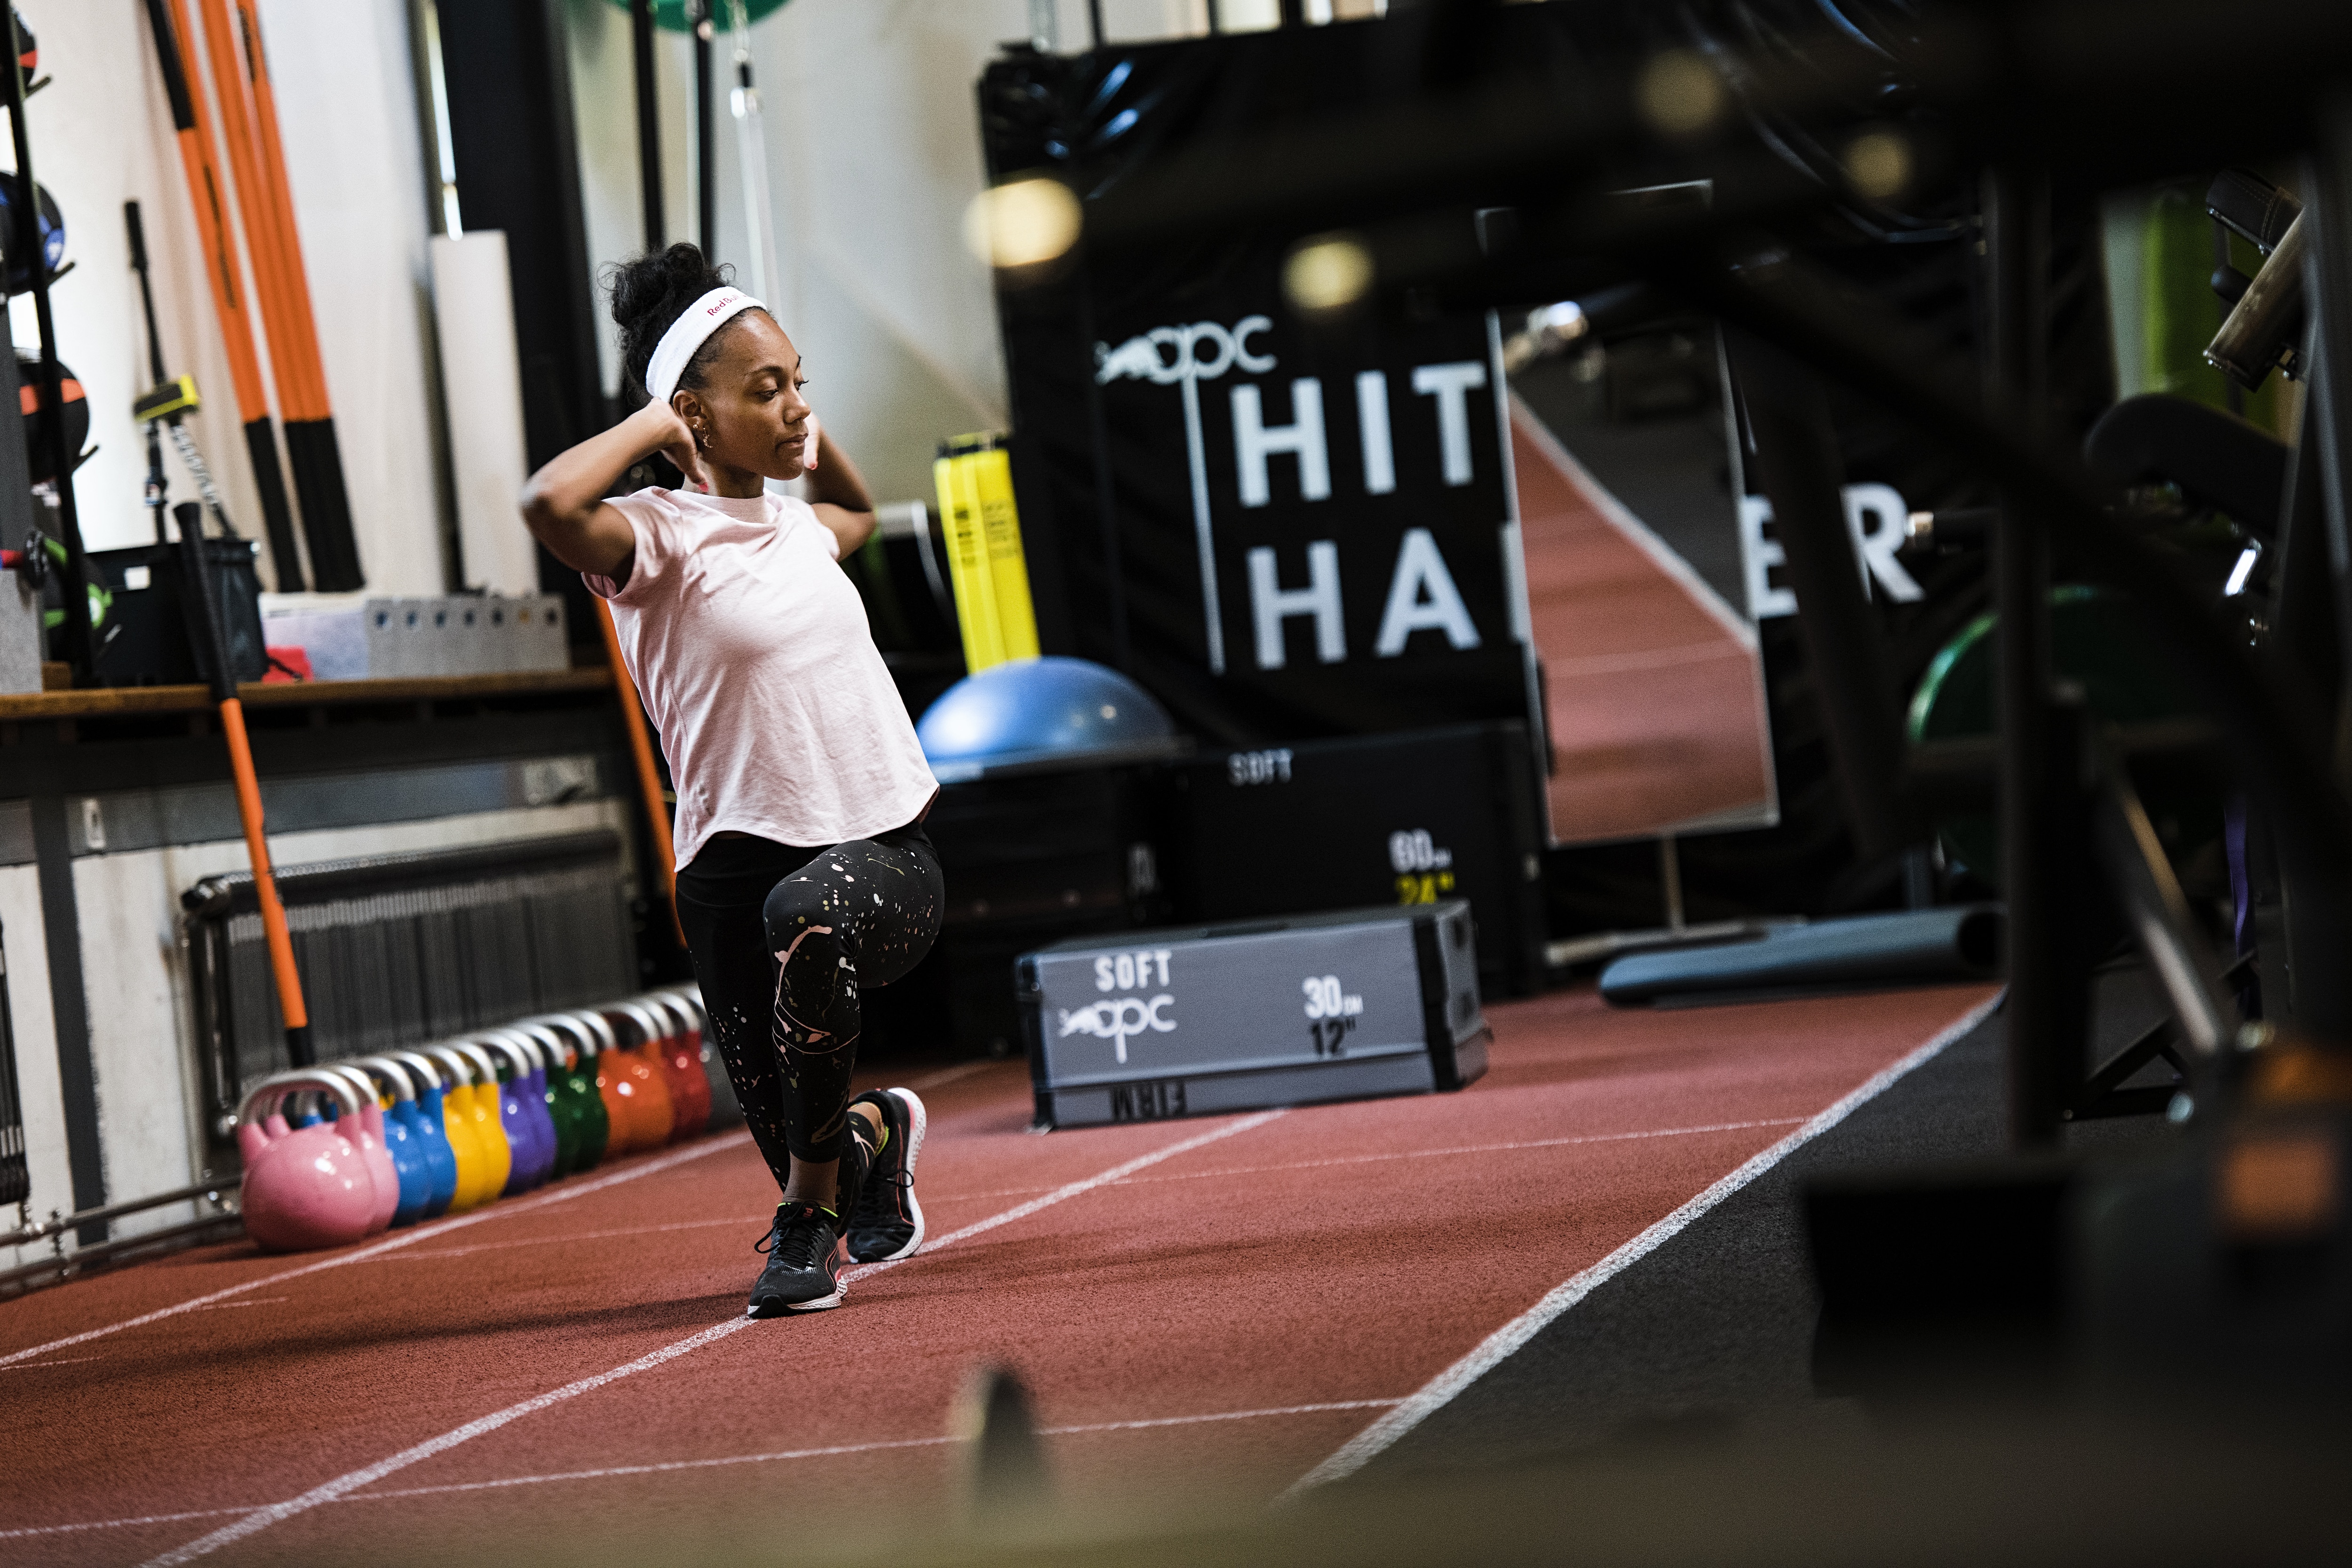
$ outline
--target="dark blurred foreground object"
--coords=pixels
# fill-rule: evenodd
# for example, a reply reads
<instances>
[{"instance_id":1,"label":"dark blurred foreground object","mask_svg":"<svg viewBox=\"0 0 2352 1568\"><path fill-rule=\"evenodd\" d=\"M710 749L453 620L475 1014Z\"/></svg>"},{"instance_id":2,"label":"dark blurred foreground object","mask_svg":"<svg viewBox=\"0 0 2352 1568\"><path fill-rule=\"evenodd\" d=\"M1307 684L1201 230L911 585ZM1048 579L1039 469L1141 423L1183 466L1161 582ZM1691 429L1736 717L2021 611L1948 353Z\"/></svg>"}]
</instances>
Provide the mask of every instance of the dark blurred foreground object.
<instances>
[{"instance_id":1,"label":"dark blurred foreground object","mask_svg":"<svg viewBox=\"0 0 2352 1568\"><path fill-rule=\"evenodd\" d=\"M1760 1563L1812 1568L1983 1568L1987 1564L2210 1568L2213 1563L2308 1564L2340 1559L2347 1524L2342 1479L2352 1456L2340 1422L2249 1419L2188 1406L2154 1413L1979 1409L1943 1426L1867 1429L1825 1407L1822 1419L1780 1429L1714 1427L1699 1441L1638 1437L1573 1458L1510 1466L1472 1457L1445 1471L1371 1467L1359 1477L1293 1494L1268 1509L1262 1488L1233 1496L1179 1472L1121 1487L1110 1499L1013 1512L975 1495L965 1521L916 1535L877 1511L864 1511L815 1548L778 1544L805 1540L803 1500L773 1493L772 1512L665 1522L660 1534L609 1531L557 1545L530 1542L511 1560L588 1568L662 1563L823 1563L833 1568L1548 1568L1570 1562L1581 1568L1752 1568ZM992 1432L976 1441L976 1459L993 1451Z\"/></svg>"},{"instance_id":2,"label":"dark blurred foreground object","mask_svg":"<svg viewBox=\"0 0 2352 1568\"><path fill-rule=\"evenodd\" d=\"M1819 1183L1806 1196L1806 1224L1822 1304L1813 1363L1817 1392L1861 1397L1880 1409L1936 1412L1958 1400L2012 1399L2051 1407L2230 1412L2287 1422L2342 1410L2352 1383L2352 1195L2347 1187L2352 1082L2335 1056L2268 1035L2242 1059L2243 1082L2232 1111L2199 1121L2168 1150L2128 1159L2058 1159L1892 1173ZM2174 1089L2172 1121L2189 1122L2190 1089Z\"/></svg>"},{"instance_id":3,"label":"dark blurred foreground object","mask_svg":"<svg viewBox=\"0 0 2352 1568\"><path fill-rule=\"evenodd\" d=\"M1054 1496L1051 1471L1037 1428L1033 1401L1018 1374L1008 1367L990 1365L977 1370L961 1392L952 1424L954 1433L966 1446L966 1508L969 1525L982 1535L1000 1535L1043 1524Z\"/></svg>"},{"instance_id":4,"label":"dark blurred foreground object","mask_svg":"<svg viewBox=\"0 0 2352 1568\"><path fill-rule=\"evenodd\" d=\"M1998 908L1981 905L1920 910L1777 927L1748 942L1619 957L1601 973L1600 988L1603 998L1618 1006L1729 1001L1866 988L1989 981L1999 977L2003 920Z\"/></svg>"}]
</instances>

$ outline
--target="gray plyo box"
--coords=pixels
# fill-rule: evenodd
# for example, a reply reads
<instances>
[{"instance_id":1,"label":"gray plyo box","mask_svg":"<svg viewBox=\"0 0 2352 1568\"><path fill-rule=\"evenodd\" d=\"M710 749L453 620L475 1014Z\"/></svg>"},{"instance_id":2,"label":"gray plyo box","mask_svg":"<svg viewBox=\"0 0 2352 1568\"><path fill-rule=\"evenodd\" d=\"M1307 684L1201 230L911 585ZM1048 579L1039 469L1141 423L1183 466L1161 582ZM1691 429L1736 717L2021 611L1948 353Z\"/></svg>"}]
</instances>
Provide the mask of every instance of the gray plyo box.
<instances>
[{"instance_id":1,"label":"gray plyo box","mask_svg":"<svg viewBox=\"0 0 2352 1568\"><path fill-rule=\"evenodd\" d=\"M1488 1035L1478 998L1475 941L1467 904L1451 902L1074 939L1021 956L1015 977L1030 1057L1038 1125L1083 1126L1461 1088L1485 1072Z\"/></svg>"}]
</instances>

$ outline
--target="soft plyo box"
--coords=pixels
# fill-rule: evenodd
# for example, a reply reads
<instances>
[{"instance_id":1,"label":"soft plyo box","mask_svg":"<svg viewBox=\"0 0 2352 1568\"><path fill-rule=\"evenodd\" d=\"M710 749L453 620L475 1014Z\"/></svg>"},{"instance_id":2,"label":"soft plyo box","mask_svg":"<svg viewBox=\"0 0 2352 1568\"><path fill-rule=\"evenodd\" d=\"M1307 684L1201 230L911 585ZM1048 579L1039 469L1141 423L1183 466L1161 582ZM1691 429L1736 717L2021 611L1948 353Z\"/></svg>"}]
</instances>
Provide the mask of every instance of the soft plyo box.
<instances>
[{"instance_id":1,"label":"soft plyo box","mask_svg":"<svg viewBox=\"0 0 2352 1568\"><path fill-rule=\"evenodd\" d=\"M1458 1089L1486 1071L1488 1032L1480 1006L1475 939L1467 904L1449 902L1073 939L1020 956L1014 977L1027 1039L1038 1126L1072 1127Z\"/></svg>"}]
</instances>

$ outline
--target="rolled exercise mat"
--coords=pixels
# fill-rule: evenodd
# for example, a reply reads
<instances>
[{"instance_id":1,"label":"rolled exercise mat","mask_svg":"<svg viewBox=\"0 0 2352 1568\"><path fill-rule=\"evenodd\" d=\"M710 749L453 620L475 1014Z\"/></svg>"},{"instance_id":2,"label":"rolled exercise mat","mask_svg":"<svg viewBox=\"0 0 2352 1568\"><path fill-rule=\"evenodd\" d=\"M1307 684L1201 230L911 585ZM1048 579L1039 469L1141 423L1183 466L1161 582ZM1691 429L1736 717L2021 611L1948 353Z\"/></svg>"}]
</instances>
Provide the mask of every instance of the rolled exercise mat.
<instances>
[{"instance_id":1,"label":"rolled exercise mat","mask_svg":"<svg viewBox=\"0 0 2352 1568\"><path fill-rule=\"evenodd\" d=\"M432 237L430 250L434 305L466 586L504 595L529 596L539 591L537 559L531 536L516 525L515 501L529 473L508 250L503 232L489 230Z\"/></svg>"},{"instance_id":2,"label":"rolled exercise mat","mask_svg":"<svg viewBox=\"0 0 2352 1568\"><path fill-rule=\"evenodd\" d=\"M1748 999L1781 993L1979 981L1996 977L2005 919L1999 905L1973 905L1836 919L1778 929L1759 939L1728 945L1627 956L1609 965L1600 978L1601 994L1612 1006Z\"/></svg>"}]
</instances>

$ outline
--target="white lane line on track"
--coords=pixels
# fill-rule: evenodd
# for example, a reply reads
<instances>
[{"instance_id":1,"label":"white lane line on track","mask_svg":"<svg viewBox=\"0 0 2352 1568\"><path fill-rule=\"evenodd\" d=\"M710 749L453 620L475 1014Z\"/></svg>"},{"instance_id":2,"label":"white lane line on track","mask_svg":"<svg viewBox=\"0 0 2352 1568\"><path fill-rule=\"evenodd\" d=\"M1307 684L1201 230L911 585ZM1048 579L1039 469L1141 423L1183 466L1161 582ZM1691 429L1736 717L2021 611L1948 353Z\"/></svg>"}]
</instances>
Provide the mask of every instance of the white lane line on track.
<instances>
[{"instance_id":1,"label":"white lane line on track","mask_svg":"<svg viewBox=\"0 0 2352 1568\"><path fill-rule=\"evenodd\" d=\"M1779 1141L1755 1155L1596 1263L1553 1288L1531 1308L1494 1333L1383 1417L1361 1432L1286 1490L1279 1501L1290 1501L1310 1490L1352 1474L1525 1345L1545 1327L1725 1200L1974 1029L1997 1009L2005 992L1995 995Z\"/></svg>"},{"instance_id":2,"label":"white lane line on track","mask_svg":"<svg viewBox=\"0 0 2352 1568\"><path fill-rule=\"evenodd\" d=\"M81 1364L101 1360L103 1356L68 1358L56 1361L16 1364L2 1370L26 1370Z\"/></svg>"},{"instance_id":3,"label":"white lane line on track","mask_svg":"<svg viewBox=\"0 0 2352 1568\"><path fill-rule=\"evenodd\" d=\"M1377 1154L1256 1166L1132 1177L1121 1185L1136 1185L1151 1182L1238 1176L1419 1157L1465 1155L1797 1125L1807 1118L1786 1117L1708 1124L1422 1150L1393 1150ZM925 1201L934 1207L942 1203L1014 1196L1048 1189L1026 1187L947 1195L926 1195Z\"/></svg>"},{"instance_id":4,"label":"white lane line on track","mask_svg":"<svg viewBox=\"0 0 2352 1568\"><path fill-rule=\"evenodd\" d=\"M634 1361L507 1407L325 1483L290 1500L254 1511L229 1524L150 1560L144 1568L174 1568L372 1484L390 1475L526 1416L691 1353L762 1322L740 1316L728 1320ZM1142 1168L1269 1123L1285 1113L1276 1109L1244 1117L1150 1153L939 1238L915 1256L923 1257L1116 1181ZM841 1277L844 1285L912 1260L904 1260L846 1270Z\"/></svg>"},{"instance_id":5,"label":"white lane line on track","mask_svg":"<svg viewBox=\"0 0 2352 1568\"><path fill-rule=\"evenodd\" d=\"M0 1530L0 1540L16 1539L183 1521L249 1511L241 1508L223 1508L44 1526Z\"/></svg>"},{"instance_id":6,"label":"white lane line on track","mask_svg":"<svg viewBox=\"0 0 2352 1568\"><path fill-rule=\"evenodd\" d=\"M394 1500L568 1481L588 1480L949 1445L960 1439L942 1436L920 1438L876 1441L763 1453L617 1467L345 1495L334 1500L345 1504ZM1100 1434L1334 1412L1391 1407L1403 1402L1396 1398L1326 1402L1278 1407L1045 1427L1038 1435L1051 1437ZM253 1512L249 1508L228 1508L0 1531L0 1540L170 1522Z\"/></svg>"},{"instance_id":7,"label":"white lane line on track","mask_svg":"<svg viewBox=\"0 0 2352 1568\"><path fill-rule=\"evenodd\" d=\"M292 1298L283 1296L272 1298L261 1298L241 1301L214 1302L194 1310L226 1310L283 1302Z\"/></svg>"},{"instance_id":8,"label":"white lane line on track","mask_svg":"<svg viewBox=\"0 0 2352 1568\"><path fill-rule=\"evenodd\" d=\"M0 1368L208 1306L247 1292L377 1257L484 1221L530 1212L643 1177L751 1142L749 1132L739 1132L705 1141L591 1180L493 1205L409 1230L373 1244L293 1269L265 1276L102 1327L86 1331L0 1356Z\"/></svg>"}]
</instances>

